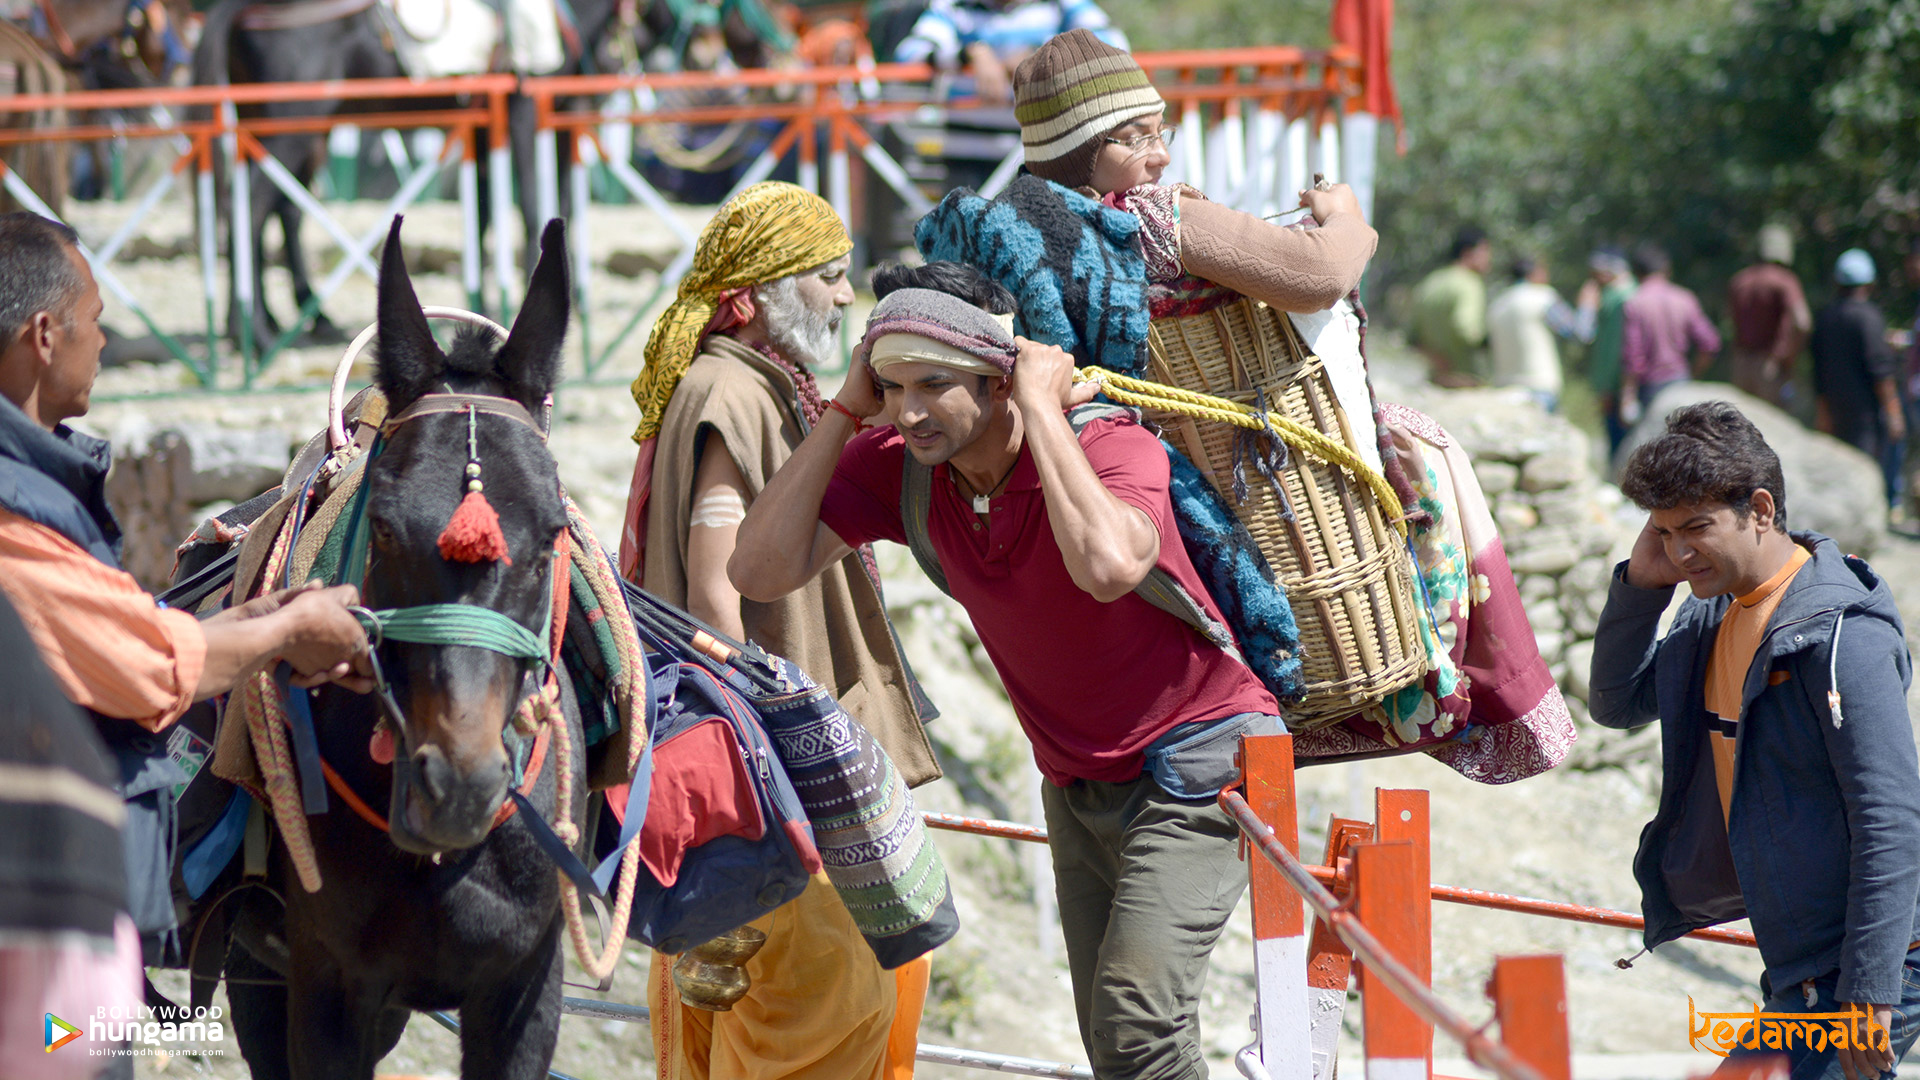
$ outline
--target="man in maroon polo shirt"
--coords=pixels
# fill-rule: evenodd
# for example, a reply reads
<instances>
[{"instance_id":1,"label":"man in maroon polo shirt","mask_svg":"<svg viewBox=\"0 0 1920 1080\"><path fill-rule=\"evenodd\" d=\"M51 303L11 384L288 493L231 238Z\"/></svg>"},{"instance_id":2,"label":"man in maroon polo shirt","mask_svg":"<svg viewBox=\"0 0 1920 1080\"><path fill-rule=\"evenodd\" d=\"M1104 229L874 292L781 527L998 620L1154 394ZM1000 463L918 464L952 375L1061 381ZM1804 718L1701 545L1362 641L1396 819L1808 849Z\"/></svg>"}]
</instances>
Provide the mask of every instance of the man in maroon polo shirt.
<instances>
[{"instance_id":1,"label":"man in maroon polo shirt","mask_svg":"<svg viewBox=\"0 0 1920 1080\"><path fill-rule=\"evenodd\" d=\"M1102 416L1075 430L1065 411L1092 398L1098 388L1071 384L1072 357L1057 348L1014 338L987 313L942 292L903 288L877 306L852 371L828 413L749 509L728 569L741 594L764 601L794 589L857 543L910 540L903 502L907 455L930 471L924 531L951 593L965 607L1004 682L1045 778L1044 803L1081 1034L1098 1077L1206 1077L1195 1019L1205 960L1247 881L1235 852L1236 830L1212 799L1235 776L1231 761L1239 732L1279 731L1278 704L1246 666L1194 628L1133 592L1156 569L1198 601L1213 624L1222 622L1175 530L1167 454L1157 439L1128 416ZM865 431L870 416L892 425Z\"/></svg>"}]
</instances>

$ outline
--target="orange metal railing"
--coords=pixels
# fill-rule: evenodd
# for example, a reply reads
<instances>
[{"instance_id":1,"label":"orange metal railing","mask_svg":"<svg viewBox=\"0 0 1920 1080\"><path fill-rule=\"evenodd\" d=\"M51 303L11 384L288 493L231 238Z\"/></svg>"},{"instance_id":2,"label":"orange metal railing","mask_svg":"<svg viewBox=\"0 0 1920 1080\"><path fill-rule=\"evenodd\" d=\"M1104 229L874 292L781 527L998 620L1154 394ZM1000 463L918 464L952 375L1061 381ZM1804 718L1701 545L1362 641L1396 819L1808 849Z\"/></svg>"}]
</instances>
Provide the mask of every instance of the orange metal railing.
<instances>
[{"instance_id":1,"label":"orange metal railing","mask_svg":"<svg viewBox=\"0 0 1920 1080\"><path fill-rule=\"evenodd\" d=\"M1267 976L1258 976L1263 998L1255 1018L1262 1056L1243 1050L1240 1065L1249 1076L1325 1076L1337 1047L1339 1018L1351 976L1359 978L1366 1056L1431 1069L1432 1034L1437 1029L1461 1044L1470 1059L1506 1080L1569 1080L1571 1071L1564 968L1559 956L1497 957L1487 989L1501 1037L1497 1041L1434 994L1431 985L1431 903L1437 901L1632 930L1645 929L1642 917L1606 908L1530 898L1431 882L1427 791L1378 789L1374 822L1334 818L1328 831L1324 866L1308 866L1299 859L1290 736L1278 735L1245 738L1240 756L1245 791L1223 790L1218 801L1259 856L1249 866L1257 961L1262 943L1306 939L1304 971L1279 973L1286 979L1304 978L1316 1018L1308 1030L1268 1030L1305 1022L1266 1000ZM931 827L1045 844L1046 829L1019 823L930 812L922 815ZM1753 948L1751 933L1706 928L1688 937ZM1313 933L1307 938L1303 902L1314 913ZM1301 1047L1314 1050L1310 1066ZM1765 1063L1754 1076L1769 1075Z\"/></svg>"},{"instance_id":2,"label":"orange metal railing","mask_svg":"<svg viewBox=\"0 0 1920 1080\"><path fill-rule=\"evenodd\" d=\"M825 194L846 219L853 220L853 158L918 212L931 203L875 138L872 125L927 107L966 108L974 101L940 98L938 72L920 63L785 70L518 78L502 74L425 80L381 79L82 92L0 97L0 115L62 107L74 116L112 111L150 112L156 119L85 123L56 128L0 128L0 147L50 141L183 139L172 171L211 175L217 152L233 167L229 204L237 215L247 208L242 182L255 171L285 191L291 181L259 144L265 136L323 132L346 123L365 129L446 128L448 152L459 152L464 219L463 279L472 306L480 306L484 262L501 311L508 310L517 281L510 229L496 228L490 243L480 237L473 166L484 134L490 147L489 169L504 175L511 168L504 140L511 94L532 99L537 128L535 176L518 178L535 189L542 216L558 213L562 171L571 167L577 226L585 229L587 183L582 161L596 158L680 236L682 251L657 279L654 299L672 289L690 262L693 237L629 162L616 162L599 143L603 124L776 122L781 126L737 186L763 179L788 155L796 157L801 185ZM1200 181L1216 200L1265 213L1291 204L1290 188L1306 174L1337 171L1322 141L1325 121L1339 116L1361 89L1361 61L1351 50L1263 47L1136 54L1187 133L1177 145L1168 177ZM219 254L202 235L209 345L205 358L189 355L117 281L103 282L208 384L214 378L213 263ZM331 276L286 334L256 357L250 330L240 337L242 369L248 381L353 270ZM638 305L627 325L596 355L587 320L587 273L576 281L589 374L634 331L652 301ZM664 103L655 95L736 93L742 90L779 91L774 100L712 105ZM258 114L265 105L345 101L375 111L268 117ZM235 250L236 305L251 315L251 248ZM504 222L513 212L507 184L492 184L491 216ZM623 112L604 107L609 94L647 95L648 108ZM366 265L361 242L329 226L354 267ZM988 194L1015 174L1017 150L982 188ZM201 210L217 214L221 202L201 183Z\"/></svg>"}]
</instances>

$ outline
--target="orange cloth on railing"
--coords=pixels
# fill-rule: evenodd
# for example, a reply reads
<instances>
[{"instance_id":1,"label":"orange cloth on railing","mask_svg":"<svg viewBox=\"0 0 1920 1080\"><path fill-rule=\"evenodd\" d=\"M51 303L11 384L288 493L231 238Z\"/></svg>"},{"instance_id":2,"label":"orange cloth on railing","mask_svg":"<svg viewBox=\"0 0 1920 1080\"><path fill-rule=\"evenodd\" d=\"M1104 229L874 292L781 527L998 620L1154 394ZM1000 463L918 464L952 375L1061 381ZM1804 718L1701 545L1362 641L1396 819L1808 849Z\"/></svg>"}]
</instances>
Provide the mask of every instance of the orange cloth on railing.
<instances>
[{"instance_id":1,"label":"orange cloth on railing","mask_svg":"<svg viewBox=\"0 0 1920 1080\"><path fill-rule=\"evenodd\" d=\"M1402 128L1402 115L1391 73L1393 0L1334 0L1330 32L1334 41L1355 51L1360 56L1362 94L1356 109L1394 123L1397 132Z\"/></svg>"}]
</instances>

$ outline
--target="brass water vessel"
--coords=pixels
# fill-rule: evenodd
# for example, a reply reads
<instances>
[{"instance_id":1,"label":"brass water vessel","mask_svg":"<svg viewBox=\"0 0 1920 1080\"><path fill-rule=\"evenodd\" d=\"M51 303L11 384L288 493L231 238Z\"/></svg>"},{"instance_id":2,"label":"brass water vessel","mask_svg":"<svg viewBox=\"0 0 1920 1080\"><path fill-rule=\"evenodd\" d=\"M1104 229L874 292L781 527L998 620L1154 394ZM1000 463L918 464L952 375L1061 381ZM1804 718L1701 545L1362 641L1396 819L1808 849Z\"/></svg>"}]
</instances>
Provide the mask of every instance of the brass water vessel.
<instances>
[{"instance_id":1,"label":"brass water vessel","mask_svg":"<svg viewBox=\"0 0 1920 1080\"><path fill-rule=\"evenodd\" d=\"M766 934L750 926L742 926L690 950L677 960L671 971L682 1001L687 1005L713 1012L730 1011L733 1005L744 997L752 984L745 965L765 944Z\"/></svg>"}]
</instances>

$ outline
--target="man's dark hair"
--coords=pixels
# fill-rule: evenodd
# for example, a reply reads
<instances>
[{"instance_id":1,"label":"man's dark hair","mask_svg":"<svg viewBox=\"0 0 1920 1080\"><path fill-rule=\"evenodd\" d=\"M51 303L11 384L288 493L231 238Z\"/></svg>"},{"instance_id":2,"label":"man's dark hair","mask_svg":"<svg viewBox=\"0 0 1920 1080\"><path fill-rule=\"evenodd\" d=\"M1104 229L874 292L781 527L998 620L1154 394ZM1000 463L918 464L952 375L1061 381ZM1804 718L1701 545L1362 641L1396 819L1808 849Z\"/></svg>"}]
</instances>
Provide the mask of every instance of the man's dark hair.
<instances>
[{"instance_id":1,"label":"man's dark hair","mask_svg":"<svg viewBox=\"0 0 1920 1080\"><path fill-rule=\"evenodd\" d=\"M1530 256L1520 256L1513 261L1510 268L1511 274L1515 281L1523 281L1528 279L1538 265L1538 260Z\"/></svg>"},{"instance_id":2,"label":"man's dark hair","mask_svg":"<svg viewBox=\"0 0 1920 1080\"><path fill-rule=\"evenodd\" d=\"M0 215L0 350L13 341L36 313L48 311L69 327L83 282L69 252L78 245L78 236L70 227L27 211Z\"/></svg>"},{"instance_id":3,"label":"man's dark hair","mask_svg":"<svg viewBox=\"0 0 1920 1080\"><path fill-rule=\"evenodd\" d=\"M1652 511L1702 503L1726 503L1742 518L1748 517L1753 492L1764 488L1773 497L1775 525L1785 527L1786 517L1783 471L1778 457L1757 428L1733 404L1723 401L1710 401L1682 407L1668 416L1664 433L1634 450L1622 470L1620 486L1624 495L1642 509Z\"/></svg>"},{"instance_id":4,"label":"man's dark hair","mask_svg":"<svg viewBox=\"0 0 1920 1080\"><path fill-rule=\"evenodd\" d=\"M1649 274L1669 272L1672 263L1665 250L1656 244L1645 243L1635 247L1630 257L1630 265L1636 277L1643 277Z\"/></svg>"},{"instance_id":5,"label":"man's dark hair","mask_svg":"<svg viewBox=\"0 0 1920 1080\"><path fill-rule=\"evenodd\" d=\"M885 263L875 268L872 275L872 287L878 300L902 288L918 288L947 293L995 315L1011 314L1016 310L1017 300L1011 291L969 264L951 261L933 261L920 266L911 266L896 262Z\"/></svg>"},{"instance_id":6,"label":"man's dark hair","mask_svg":"<svg viewBox=\"0 0 1920 1080\"><path fill-rule=\"evenodd\" d=\"M1488 237L1484 230L1476 226L1465 226L1457 232L1450 249L1449 260L1456 261L1469 251L1488 241Z\"/></svg>"}]
</instances>

